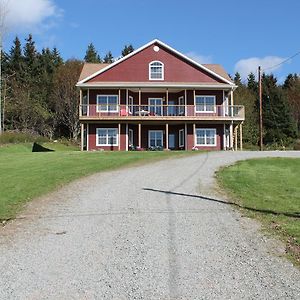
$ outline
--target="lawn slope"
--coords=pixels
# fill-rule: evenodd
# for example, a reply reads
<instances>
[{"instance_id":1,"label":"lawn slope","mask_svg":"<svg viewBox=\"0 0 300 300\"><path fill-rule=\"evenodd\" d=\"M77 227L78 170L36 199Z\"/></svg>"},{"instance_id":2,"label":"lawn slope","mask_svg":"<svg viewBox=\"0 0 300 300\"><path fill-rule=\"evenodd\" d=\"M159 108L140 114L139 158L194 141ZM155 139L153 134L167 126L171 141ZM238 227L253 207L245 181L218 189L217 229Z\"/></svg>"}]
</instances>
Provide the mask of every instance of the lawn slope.
<instances>
[{"instance_id":1,"label":"lawn slope","mask_svg":"<svg viewBox=\"0 0 300 300\"><path fill-rule=\"evenodd\" d=\"M239 162L232 166L224 168L217 173L217 177L220 184L230 195L239 206L243 208L247 215L254 217L262 221L266 228L279 235L286 241L287 247L287 252L291 253L296 260L300 263L300 159L286 158L266 158L262 159L255 159Z\"/></svg>"}]
</instances>

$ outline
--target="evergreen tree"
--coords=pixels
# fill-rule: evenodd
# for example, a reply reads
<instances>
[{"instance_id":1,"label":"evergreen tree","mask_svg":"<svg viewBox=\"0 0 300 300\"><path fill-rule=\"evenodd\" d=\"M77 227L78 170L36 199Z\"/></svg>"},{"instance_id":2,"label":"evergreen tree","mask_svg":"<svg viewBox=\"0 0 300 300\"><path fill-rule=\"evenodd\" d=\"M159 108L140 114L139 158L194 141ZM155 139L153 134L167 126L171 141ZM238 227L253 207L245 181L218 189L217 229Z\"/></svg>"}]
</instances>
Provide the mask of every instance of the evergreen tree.
<instances>
[{"instance_id":1,"label":"evergreen tree","mask_svg":"<svg viewBox=\"0 0 300 300\"><path fill-rule=\"evenodd\" d=\"M263 122L265 133L264 142L267 144L277 144L281 146L288 145L292 139L296 138L296 131L295 124L292 119L290 109L287 101L285 98L281 88L277 86L277 82L276 78L272 75L268 75L262 74L262 90L263 112Z\"/></svg>"},{"instance_id":2,"label":"evergreen tree","mask_svg":"<svg viewBox=\"0 0 300 300\"><path fill-rule=\"evenodd\" d=\"M238 86L242 86L242 84L241 77L239 72L236 72L234 78L234 83Z\"/></svg>"},{"instance_id":3,"label":"evergreen tree","mask_svg":"<svg viewBox=\"0 0 300 300\"><path fill-rule=\"evenodd\" d=\"M248 81L247 85L249 90L253 91L255 93L259 92L258 91L258 84L255 78L255 75L251 72L248 76L247 82Z\"/></svg>"},{"instance_id":4,"label":"evergreen tree","mask_svg":"<svg viewBox=\"0 0 300 300\"><path fill-rule=\"evenodd\" d=\"M10 75L15 74L16 79L17 78L21 78L22 77L22 73L24 66L24 58L22 54L21 42L20 41L18 37L16 37L11 48L9 53L9 57L7 59L7 75Z\"/></svg>"},{"instance_id":5,"label":"evergreen tree","mask_svg":"<svg viewBox=\"0 0 300 300\"><path fill-rule=\"evenodd\" d=\"M55 67L58 67L63 64L63 60L57 48L55 46L52 51L52 56Z\"/></svg>"},{"instance_id":6,"label":"evergreen tree","mask_svg":"<svg viewBox=\"0 0 300 300\"><path fill-rule=\"evenodd\" d=\"M115 60L114 59L112 55L111 51L109 51L105 56L103 62L106 63L111 63Z\"/></svg>"},{"instance_id":7,"label":"evergreen tree","mask_svg":"<svg viewBox=\"0 0 300 300\"><path fill-rule=\"evenodd\" d=\"M84 59L85 62L90 63L101 63L101 59L94 46L91 42L88 46Z\"/></svg>"},{"instance_id":8,"label":"evergreen tree","mask_svg":"<svg viewBox=\"0 0 300 300\"><path fill-rule=\"evenodd\" d=\"M134 49L132 45L130 43L129 45L125 45L123 50L122 51L122 57L123 57L129 54L134 51Z\"/></svg>"}]
</instances>

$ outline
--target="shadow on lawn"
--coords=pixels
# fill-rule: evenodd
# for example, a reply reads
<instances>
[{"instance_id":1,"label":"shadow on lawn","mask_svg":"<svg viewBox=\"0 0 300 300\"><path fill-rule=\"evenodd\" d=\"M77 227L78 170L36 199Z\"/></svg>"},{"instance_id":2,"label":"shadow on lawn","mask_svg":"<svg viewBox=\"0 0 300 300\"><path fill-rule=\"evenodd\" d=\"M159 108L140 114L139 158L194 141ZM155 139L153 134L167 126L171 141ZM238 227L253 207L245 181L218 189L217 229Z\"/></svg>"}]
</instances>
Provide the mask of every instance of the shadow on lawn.
<instances>
[{"instance_id":1,"label":"shadow on lawn","mask_svg":"<svg viewBox=\"0 0 300 300\"><path fill-rule=\"evenodd\" d=\"M216 199L204 196L198 195L189 194L176 192L160 190L156 189L148 188L143 188L143 190L148 191L162 193L169 195L171 195L189 197L197 198L201 200L216 202L221 204L225 204L234 206L245 209L251 211L275 215L283 215L289 217L296 218L300 218L300 212L288 213L290 212L279 212L271 210L259 209L240 205L236 203L219 199Z\"/></svg>"}]
</instances>

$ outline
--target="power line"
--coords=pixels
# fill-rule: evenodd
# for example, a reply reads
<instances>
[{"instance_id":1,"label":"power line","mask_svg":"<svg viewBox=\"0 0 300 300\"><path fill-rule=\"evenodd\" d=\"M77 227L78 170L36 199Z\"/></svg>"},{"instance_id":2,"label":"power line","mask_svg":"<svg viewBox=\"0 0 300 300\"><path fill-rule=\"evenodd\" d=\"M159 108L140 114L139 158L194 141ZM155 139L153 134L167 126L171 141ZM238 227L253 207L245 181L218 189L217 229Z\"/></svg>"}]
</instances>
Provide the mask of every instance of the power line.
<instances>
[{"instance_id":1,"label":"power line","mask_svg":"<svg viewBox=\"0 0 300 300\"><path fill-rule=\"evenodd\" d=\"M266 68L263 69L263 71L272 69L285 63L295 57L300 54L300 51L298 51L298 52L289 57L281 62L270 67Z\"/></svg>"}]
</instances>

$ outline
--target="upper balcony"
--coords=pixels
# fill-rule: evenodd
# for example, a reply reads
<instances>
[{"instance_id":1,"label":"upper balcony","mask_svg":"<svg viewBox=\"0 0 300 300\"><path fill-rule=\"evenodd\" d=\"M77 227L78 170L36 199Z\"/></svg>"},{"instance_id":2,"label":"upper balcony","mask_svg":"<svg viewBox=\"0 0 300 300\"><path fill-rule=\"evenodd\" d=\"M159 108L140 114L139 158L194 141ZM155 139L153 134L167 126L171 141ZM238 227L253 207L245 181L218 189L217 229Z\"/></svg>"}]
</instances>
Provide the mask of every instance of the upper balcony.
<instances>
[{"instance_id":1,"label":"upper balcony","mask_svg":"<svg viewBox=\"0 0 300 300\"><path fill-rule=\"evenodd\" d=\"M122 120L133 121L148 120L146 121L163 120L196 120L219 121L243 121L245 118L244 106L238 105L213 105L204 107L200 105L124 105L108 104L104 105L96 104L90 105L82 104L79 111L80 116L80 120L105 120L118 121Z\"/></svg>"}]
</instances>

